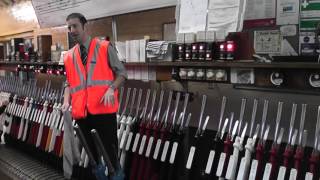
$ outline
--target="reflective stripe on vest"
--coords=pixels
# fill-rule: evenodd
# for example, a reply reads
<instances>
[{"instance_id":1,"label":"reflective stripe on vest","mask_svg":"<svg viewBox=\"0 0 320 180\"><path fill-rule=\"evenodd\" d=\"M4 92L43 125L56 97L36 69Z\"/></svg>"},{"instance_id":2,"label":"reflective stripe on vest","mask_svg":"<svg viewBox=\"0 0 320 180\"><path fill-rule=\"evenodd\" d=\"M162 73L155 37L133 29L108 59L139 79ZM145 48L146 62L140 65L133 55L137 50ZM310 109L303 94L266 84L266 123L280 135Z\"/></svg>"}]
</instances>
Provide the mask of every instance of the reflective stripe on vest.
<instances>
[{"instance_id":1,"label":"reflective stripe on vest","mask_svg":"<svg viewBox=\"0 0 320 180\"><path fill-rule=\"evenodd\" d=\"M107 80L93 80L92 78L94 70L96 66L96 58L100 48L100 46L98 42L96 42L96 43L93 56L90 62L90 64L88 74L88 78L86 81L85 79L81 71L81 70L80 66L75 57L75 48L73 51L73 62L76 68L76 71L80 78L80 85L70 88L70 93L73 94L79 91L83 90L88 87L92 86L101 85L110 85L114 82L113 81ZM84 68L86 68L85 66Z\"/></svg>"},{"instance_id":2,"label":"reflective stripe on vest","mask_svg":"<svg viewBox=\"0 0 320 180\"><path fill-rule=\"evenodd\" d=\"M73 51L73 58L72 56L73 60L73 63L75 66L76 71L79 76L80 80L80 85L84 84L85 82L84 75L81 73L80 66L77 62L77 58L75 56L75 49L77 48L74 48ZM72 87L71 89L73 89Z\"/></svg>"}]
</instances>

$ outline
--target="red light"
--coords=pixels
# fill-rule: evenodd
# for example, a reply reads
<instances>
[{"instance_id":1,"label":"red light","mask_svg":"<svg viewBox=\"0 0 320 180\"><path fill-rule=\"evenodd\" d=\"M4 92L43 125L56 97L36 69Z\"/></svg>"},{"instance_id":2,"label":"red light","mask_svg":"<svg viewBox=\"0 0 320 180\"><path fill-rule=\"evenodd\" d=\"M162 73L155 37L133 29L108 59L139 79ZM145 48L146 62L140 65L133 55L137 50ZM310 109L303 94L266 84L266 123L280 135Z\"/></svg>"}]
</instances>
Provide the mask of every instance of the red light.
<instances>
[{"instance_id":1,"label":"red light","mask_svg":"<svg viewBox=\"0 0 320 180\"><path fill-rule=\"evenodd\" d=\"M233 51L234 49L234 48L233 44L228 44L227 47L227 51Z\"/></svg>"},{"instance_id":2,"label":"red light","mask_svg":"<svg viewBox=\"0 0 320 180\"><path fill-rule=\"evenodd\" d=\"M233 52L235 50L235 46L233 41L228 41L227 44L227 51L229 52Z\"/></svg>"},{"instance_id":3,"label":"red light","mask_svg":"<svg viewBox=\"0 0 320 180\"><path fill-rule=\"evenodd\" d=\"M220 50L224 50L224 45L222 43L220 46Z\"/></svg>"}]
</instances>

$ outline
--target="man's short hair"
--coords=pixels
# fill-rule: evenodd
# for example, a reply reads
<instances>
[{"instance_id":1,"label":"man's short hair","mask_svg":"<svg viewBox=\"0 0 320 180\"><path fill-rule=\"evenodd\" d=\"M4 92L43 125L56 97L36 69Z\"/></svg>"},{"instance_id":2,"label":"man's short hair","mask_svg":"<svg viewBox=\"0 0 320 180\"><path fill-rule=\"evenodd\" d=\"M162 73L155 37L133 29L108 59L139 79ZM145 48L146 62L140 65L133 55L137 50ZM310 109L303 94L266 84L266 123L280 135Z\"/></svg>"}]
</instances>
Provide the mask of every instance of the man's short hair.
<instances>
[{"instance_id":1,"label":"man's short hair","mask_svg":"<svg viewBox=\"0 0 320 180\"><path fill-rule=\"evenodd\" d=\"M69 19L78 18L80 21L83 27L87 22L87 21L83 14L79 13L72 13L68 15L66 19L67 22Z\"/></svg>"}]
</instances>

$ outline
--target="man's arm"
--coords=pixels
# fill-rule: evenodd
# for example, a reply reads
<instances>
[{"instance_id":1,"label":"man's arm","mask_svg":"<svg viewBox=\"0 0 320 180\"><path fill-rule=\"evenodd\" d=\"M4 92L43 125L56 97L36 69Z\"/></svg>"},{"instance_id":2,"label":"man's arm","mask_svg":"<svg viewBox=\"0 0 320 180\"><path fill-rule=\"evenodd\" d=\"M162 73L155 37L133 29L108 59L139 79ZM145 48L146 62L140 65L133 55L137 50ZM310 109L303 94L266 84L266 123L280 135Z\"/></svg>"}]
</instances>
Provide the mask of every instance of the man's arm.
<instances>
[{"instance_id":1,"label":"man's arm","mask_svg":"<svg viewBox=\"0 0 320 180\"><path fill-rule=\"evenodd\" d=\"M68 109L70 105L71 96L70 95L70 88L68 84L66 83L64 94L64 101L62 107L62 111L64 111L68 110Z\"/></svg>"},{"instance_id":2,"label":"man's arm","mask_svg":"<svg viewBox=\"0 0 320 180\"><path fill-rule=\"evenodd\" d=\"M116 89L127 79L122 75L118 75L114 81L112 85L112 88Z\"/></svg>"},{"instance_id":3,"label":"man's arm","mask_svg":"<svg viewBox=\"0 0 320 180\"><path fill-rule=\"evenodd\" d=\"M110 44L108 47L108 61L110 66L116 77L115 81L117 81L117 79L121 77L122 81L120 82L122 82L127 79L127 73L125 68L121 61L120 61L115 48ZM118 86L115 85L117 87L119 87L119 85L122 83L119 83Z\"/></svg>"},{"instance_id":4,"label":"man's arm","mask_svg":"<svg viewBox=\"0 0 320 180\"><path fill-rule=\"evenodd\" d=\"M67 86L65 87L64 96L64 105L66 103L70 103L70 90L69 86Z\"/></svg>"},{"instance_id":5,"label":"man's arm","mask_svg":"<svg viewBox=\"0 0 320 180\"><path fill-rule=\"evenodd\" d=\"M116 77L113 83L101 99L100 102L104 104L104 105L109 104L114 104L114 90L118 88L127 78L127 73L124 66L120 61L119 59L116 51L111 44L108 47L108 55L107 53L109 65L113 72Z\"/></svg>"}]
</instances>

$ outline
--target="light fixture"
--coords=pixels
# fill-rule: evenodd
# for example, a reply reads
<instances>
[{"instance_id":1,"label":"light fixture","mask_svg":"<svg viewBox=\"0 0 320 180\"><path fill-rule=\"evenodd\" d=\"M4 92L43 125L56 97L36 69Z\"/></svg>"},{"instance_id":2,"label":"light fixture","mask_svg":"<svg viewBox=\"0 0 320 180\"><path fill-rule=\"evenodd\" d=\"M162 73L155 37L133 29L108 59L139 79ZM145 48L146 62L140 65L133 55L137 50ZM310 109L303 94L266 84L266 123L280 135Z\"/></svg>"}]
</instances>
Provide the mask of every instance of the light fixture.
<instances>
[{"instance_id":1,"label":"light fixture","mask_svg":"<svg viewBox=\"0 0 320 180\"><path fill-rule=\"evenodd\" d=\"M25 22L33 21L37 22L37 18L33 7L31 1L28 1L24 2L18 3L14 5L10 8L10 12L14 17L16 19L20 21L27 21Z\"/></svg>"}]
</instances>

